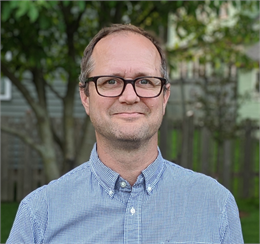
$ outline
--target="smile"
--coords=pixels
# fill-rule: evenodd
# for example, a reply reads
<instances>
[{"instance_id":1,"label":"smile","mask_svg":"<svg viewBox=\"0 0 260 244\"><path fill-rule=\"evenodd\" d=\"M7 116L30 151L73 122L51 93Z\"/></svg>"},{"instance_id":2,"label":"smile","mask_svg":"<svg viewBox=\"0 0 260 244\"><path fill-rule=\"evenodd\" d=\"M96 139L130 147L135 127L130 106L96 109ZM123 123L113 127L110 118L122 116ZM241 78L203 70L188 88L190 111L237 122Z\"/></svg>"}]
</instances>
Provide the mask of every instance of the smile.
<instances>
[{"instance_id":1,"label":"smile","mask_svg":"<svg viewBox=\"0 0 260 244\"><path fill-rule=\"evenodd\" d=\"M118 113L113 114L118 117L129 119L133 118L131 119L137 118L144 115L143 113L137 112L122 112Z\"/></svg>"}]
</instances>

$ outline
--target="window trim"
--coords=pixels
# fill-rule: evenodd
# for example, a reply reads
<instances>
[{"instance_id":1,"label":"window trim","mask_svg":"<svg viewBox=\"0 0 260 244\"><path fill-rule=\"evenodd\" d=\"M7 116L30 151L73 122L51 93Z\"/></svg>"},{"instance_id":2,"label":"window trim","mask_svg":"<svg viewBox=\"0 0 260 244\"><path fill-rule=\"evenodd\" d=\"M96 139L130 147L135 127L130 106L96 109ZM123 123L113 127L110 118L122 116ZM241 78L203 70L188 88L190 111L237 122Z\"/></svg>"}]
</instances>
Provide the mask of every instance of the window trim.
<instances>
[{"instance_id":1,"label":"window trim","mask_svg":"<svg viewBox=\"0 0 260 244\"><path fill-rule=\"evenodd\" d=\"M4 82L4 89L3 94L1 90L0 99L2 101L10 101L12 98L12 94L11 89L12 91L12 85L10 81L10 80L5 77L3 78L1 78L1 82Z\"/></svg>"}]
</instances>

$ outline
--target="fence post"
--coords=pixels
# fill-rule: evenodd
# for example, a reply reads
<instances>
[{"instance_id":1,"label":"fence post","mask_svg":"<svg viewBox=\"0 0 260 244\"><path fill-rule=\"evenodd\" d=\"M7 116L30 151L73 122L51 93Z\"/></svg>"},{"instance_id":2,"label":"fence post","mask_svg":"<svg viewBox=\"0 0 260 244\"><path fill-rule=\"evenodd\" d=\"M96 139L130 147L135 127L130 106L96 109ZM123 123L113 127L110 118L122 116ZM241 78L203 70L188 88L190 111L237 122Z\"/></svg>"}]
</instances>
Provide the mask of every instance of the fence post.
<instances>
[{"instance_id":1,"label":"fence post","mask_svg":"<svg viewBox=\"0 0 260 244\"><path fill-rule=\"evenodd\" d=\"M222 182L225 187L230 190L230 186L231 168L232 163L231 162L231 149L232 147L231 142L232 141L228 140L224 142L224 148L223 157L224 163L223 161L222 176L223 177L222 180L224 182Z\"/></svg>"},{"instance_id":2,"label":"fence post","mask_svg":"<svg viewBox=\"0 0 260 244\"><path fill-rule=\"evenodd\" d=\"M24 155L23 168L24 175L23 182L23 197L27 195L33 190L32 187L32 166L31 168L32 163L31 160L32 160L31 156L32 156L31 150L33 150L27 145L23 145L24 147L24 152L23 157Z\"/></svg>"},{"instance_id":3,"label":"fence post","mask_svg":"<svg viewBox=\"0 0 260 244\"><path fill-rule=\"evenodd\" d=\"M252 126L251 122L248 120L245 125L245 134L244 143L242 151L244 151L243 166L243 170L242 174L243 180L243 190L242 194L243 198L247 198L250 197L250 191L252 188L252 179L253 181L252 174L252 137L251 139Z\"/></svg>"},{"instance_id":4,"label":"fence post","mask_svg":"<svg viewBox=\"0 0 260 244\"><path fill-rule=\"evenodd\" d=\"M183 122L183 131L182 144L181 161L181 165L186 168L192 169L193 161L193 150L194 130L194 124L193 117L194 119L193 112L189 111L189 112L187 115L187 116Z\"/></svg>"},{"instance_id":5,"label":"fence post","mask_svg":"<svg viewBox=\"0 0 260 244\"><path fill-rule=\"evenodd\" d=\"M209 130L205 127L202 128L201 137L201 172L208 175L210 174L210 165L211 159L210 161L211 145L211 135Z\"/></svg>"}]
</instances>

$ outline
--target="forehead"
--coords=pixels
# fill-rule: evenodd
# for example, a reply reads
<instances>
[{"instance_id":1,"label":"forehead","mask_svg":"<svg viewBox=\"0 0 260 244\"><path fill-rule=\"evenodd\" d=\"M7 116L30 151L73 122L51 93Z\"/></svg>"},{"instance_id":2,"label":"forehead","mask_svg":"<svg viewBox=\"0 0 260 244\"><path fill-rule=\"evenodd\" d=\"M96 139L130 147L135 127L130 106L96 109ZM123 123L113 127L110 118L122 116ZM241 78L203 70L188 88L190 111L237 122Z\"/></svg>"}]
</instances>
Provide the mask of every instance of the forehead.
<instances>
[{"instance_id":1,"label":"forehead","mask_svg":"<svg viewBox=\"0 0 260 244\"><path fill-rule=\"evenodd\" d=\"M142 72L151 73L151 75L155 75L160 70L161 62L161 58L159 53L157 49L153 43L147 38L140 34L136 33L129 32L123 31L125 32L120 32L111 34L105 37L98 42L95 47L92 55L94 60L95 66L93 71L98 73L103 72L121 72L128 73L134 70L137 72L142 70Z\"/></svg>"}]
</instances>

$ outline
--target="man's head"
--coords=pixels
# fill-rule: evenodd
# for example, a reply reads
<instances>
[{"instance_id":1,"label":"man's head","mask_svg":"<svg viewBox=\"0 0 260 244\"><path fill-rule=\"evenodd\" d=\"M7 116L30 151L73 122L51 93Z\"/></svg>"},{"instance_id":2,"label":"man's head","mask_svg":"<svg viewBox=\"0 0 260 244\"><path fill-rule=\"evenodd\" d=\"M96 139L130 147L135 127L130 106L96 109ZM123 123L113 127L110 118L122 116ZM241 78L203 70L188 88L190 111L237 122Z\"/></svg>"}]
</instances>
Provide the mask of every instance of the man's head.
<instances>
[{"instance_id":1,"label":"man's head","mask_svg":"<svg viewBox=\"0 0 260 244\"><path fill-rule=\"evenodd\" d=\"M79 82L80 80L79 86L80 88L84 88L85 90L86 95L88 95L88 84L85 84L86 79L90 76L89 75L94 68L95 63L92 56L93 51L97 43L103 38L107 36L115 33L124 32L130 32L142 35L151 41L159 52L161 59L161 77L162 77L168 81L167 63L166 60L164 52L161 47L158 41L153 35L140 28L133 25L114 24L110 27L106 27L100 30L94 37L87 46L84 51L82 60L81 65L81 73L79 77Z\"/></svg>"},{"instance_id":2,"label":"man's head","mask_svg":"<svg viewBox=\"0 0 260 244\"><path fill-rule=\"evenodd\" d=\"M135 27L130 27L131 31L125 29L121 26L111 28L123 28L119 31L112 31L108 29L103 30L106 34L98 34L88 46L85 51L82 66L81 82L85 82L84 78L87 78L88 89L87 94L84 86L81 87L80 92L82 103L94 126L96 132L97 142L100 141L109 143L116 142L118 146L135 147L140 143L154 138L154 145L157 141L157 133L162 120L170 93L169 88L170 86L163 77L166 73L164 66L165 60L159 50L159 46L141 33L146 33Z\"/></svg>"}]
</instances>

